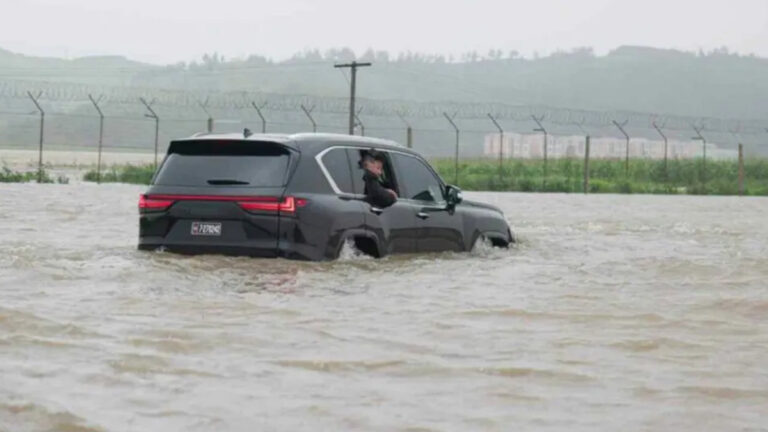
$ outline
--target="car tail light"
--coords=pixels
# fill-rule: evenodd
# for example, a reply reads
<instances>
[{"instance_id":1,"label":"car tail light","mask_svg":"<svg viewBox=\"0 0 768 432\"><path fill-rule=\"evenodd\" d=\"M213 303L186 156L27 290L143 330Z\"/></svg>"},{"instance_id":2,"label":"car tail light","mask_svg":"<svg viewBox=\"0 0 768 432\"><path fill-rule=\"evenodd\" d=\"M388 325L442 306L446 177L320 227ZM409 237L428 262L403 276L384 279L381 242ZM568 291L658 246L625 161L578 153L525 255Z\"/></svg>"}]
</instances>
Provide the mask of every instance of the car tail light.
<instances>
[{"instance_id":1,"label":"car tail light","mask_svg":"<svg viewBox=\"0 0 768 432\"><path fill-rule=\"evenodd\" d=\"M173 204L174 200L164 199L159 199L147 197L146 195L140 195L138 205L139 209L150 210L165 210Z\"/></svg>"},{"instance_id":2,"label":"car tail light","mask_svg":"<svg viewBox=\"0 0 768 432\"><path fill-rule=\"evenodd\" d=\"M307 200L302 198L297 198L292 196L284 197L282 201L277 197L229 196L205 195L141 195L139 201L139 208L146 210L165 210L177 201L207 201L234 202L244 210L249 211L274 212L293 214L298 207L303 207L307 205Z\"/></svg>"},{"instance_id":3,"label":"car tail light","mask_svg":"<svg viewBox=\"0 0 768 432\"><path fill-rule=\"evenodd\" d=\"M292 196L288 196L281 201L277 198L266 197L264 198L258 198L246 201L238 201L238 205L243 209L247 211L257 211L274 212L287 213L291 214L295 213L297 207L304 207L307 203L307 199L296 198Z\"/></svg>"}]
</instances>

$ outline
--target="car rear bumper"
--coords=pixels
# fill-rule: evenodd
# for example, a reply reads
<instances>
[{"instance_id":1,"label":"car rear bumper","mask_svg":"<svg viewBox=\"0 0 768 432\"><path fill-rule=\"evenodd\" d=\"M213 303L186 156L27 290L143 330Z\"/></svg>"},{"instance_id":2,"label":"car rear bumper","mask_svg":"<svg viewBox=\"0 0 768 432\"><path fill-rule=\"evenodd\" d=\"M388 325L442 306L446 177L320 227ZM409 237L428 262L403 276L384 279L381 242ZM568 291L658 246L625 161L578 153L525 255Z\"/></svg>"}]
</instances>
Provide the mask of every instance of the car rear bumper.
<instances>
[{"instance_id":1,"label":"car rear bumper","mask_svg":"<svg viewBox=\"0 0 768 432\"><path fill-rule=\"evenodd\" d=\"M139 238L138 250L151 251L162 251L187 255L205 255L203 254L234 256L242 256L260 258L282 258L309 261L320 261L326 259L322 251L305 244L298 245L293 243L281 242L280 247L267 247L256 245L230 244L207 244L173 243L156 239Z\"/></svg>"}]
</instances>

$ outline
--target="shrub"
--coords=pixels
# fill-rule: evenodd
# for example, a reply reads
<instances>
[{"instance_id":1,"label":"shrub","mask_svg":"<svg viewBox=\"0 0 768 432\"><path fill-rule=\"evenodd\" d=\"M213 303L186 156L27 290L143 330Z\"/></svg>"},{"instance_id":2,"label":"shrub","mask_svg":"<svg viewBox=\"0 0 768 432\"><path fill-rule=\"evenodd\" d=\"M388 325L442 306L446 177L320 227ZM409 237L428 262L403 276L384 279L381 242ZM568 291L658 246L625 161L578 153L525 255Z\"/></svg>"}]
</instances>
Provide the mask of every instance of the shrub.
<instances>
[{"instance_id":1,"label":"shrub","mask_svg":"<svg viewBox=\"0 0 768 432\"><path fill-rule=\"evenodd\" d=\"M149 184L154 176L155 169L153 165L141 165L137 166L128 164L130 165L114 166L102 172L100 181L104 183L119 183L142 184ZM87 171L82 179L93 182L99 181L98 173L94 170Z\"/></svg>"},{"instance_id":2,"label":"shrub","mask_svg":"<svg viewBox=\"0 0 768 432\"><path fill-rule=\"evenodd\" d=\"M705 165L701 159L669 160L665 168L664 161L639 159L630 160L628 173L624 160L610 160L596 159L590 161L590 192L597 193L704 194L732 195L738 193L738 163L734 160L708 160ZM486 159L466 160L460 163L458 186L468 190L476 190L540 192L583 192L583 160L571 158L549 160L547 166L547 177L544 176L544 165L542 160L506 160L500 168L497 160ZM752 195L768 195L768 159L749 159L744 163L745 179L745 193ZM433 160L433 165L440 175L452 183L454 178L454 163L452 159Z\"/></svg>"},{"instance_id":3,"label":"shrub","mask_svg":"<svg viewBox=\"0 0 768 432\"><path fill-rule=\"evenodd\" d=\"M38 182L38 170L22 172L14 171L9 168L4 166L0 172L0 183L17 183ZM40 183L58 183L65 184L69 183L69 179L63 176L59 176L55 179L51 177L49 173L44 168L41 173Z\"/></svg>"}]
</instances>

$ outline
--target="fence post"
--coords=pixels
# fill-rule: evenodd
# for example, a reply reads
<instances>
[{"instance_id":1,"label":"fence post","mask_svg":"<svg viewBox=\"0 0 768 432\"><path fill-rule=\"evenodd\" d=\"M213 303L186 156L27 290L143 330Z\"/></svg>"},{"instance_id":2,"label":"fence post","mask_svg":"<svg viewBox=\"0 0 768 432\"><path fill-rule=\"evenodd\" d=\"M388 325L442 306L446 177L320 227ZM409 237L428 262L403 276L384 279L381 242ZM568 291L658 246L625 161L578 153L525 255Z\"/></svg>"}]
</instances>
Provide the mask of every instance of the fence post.
<instances>
[{"instance_id":1,"label":"fence post","mask_svg":"<svg viewBox=\"0 0 768 432\"><path fill-rule=\"evenodd\" d=\"M589 168L590 156L590 136L586 135L585 149L584 168L584 179L583 183L584 193L587 194L589 193L589 184L590 172Z\"/></svg>"},{"instance_id":2,"label":"fence post","mask_svg":"<svg viewBox=\"0 0 768 432\"><path fill-rule=\"evenodd\" d=\"M590 174L589 170L590 154L590 144L591 138L589 134L584 127L585 120L583 117L580 122L573 122L584 134L585 138L584 165L583 172L583 192L587 195L589 192L589 178Z\"/></svg>"},{"instance_id":3,"label":"fence post","mask_svg":"<svg viewBox=\"0 0 768 432\"><path fill-rule=\"evenodd\" d=\"M707 181L706 176L706 148L707 142L705 138L701 133L703 126L699 127L692 124L691 126L694 130L696 132L696 136L691 139L698 140L702 142L703 158L702 163L703 161L702 168L702 176L703 190L706 194L706 185Z\"/></svg>"},{"instance_id":4,"label":"fence post","mask_svg":"<svg viewBox=\"0 0 768 432\"><path fill-rule=\"evenodd\" d=\"M201 108L206 114L207 115L207 119L206 124L208 133L212 133L213 132L214 124L214 120L210 113L207 109L207 107L209 103L209 98L207 97L204 102L198 101L198 104Z\"/></svg>"},{"instance_id":5,"label":"fence post","mask_svg":"<svg viewBox=\"0 0 768 432\"><path fill-rule=\"evenodd\" d=\"M402 112L398 111L396 113L401 120L406 126L406 144L407 148L411 149L413 147L412 138L412 128L410 122L406 119L404 114Z\"/></svg>"},{"instance_id":6,"label":"fence post","mask_svg":"<svg viewBox=\"0 0 768 432\"><path fill-rule=\"evenodd\" d=\"M150 107L154 104L155 100L153 98L152 102L147 102L142 96L139 99L149 112L149 114L145 114L145 117L152 118L155 122L154 145L154 168L156 171L158 164L158 147L159 127L159 123L160 119L156 112Z\"/></svg>"},{"instance_id":7,"label":"fence post","mask_svg":"<svg viewBox=\"0 0 768 432\"><path fill-rule=\"evenodd\" d=\"M543 170L543 184L545 190L546 188L547 172L548 150L548 132L544 127L541 122L544 118L544 116L537 117L533 115L530 116L538 126L538 128L534 128L534 132L542 132L544 137L543 148L543 163L544 161Z\"/></svg>"},{"instance_id":8,"label":"fence post","mask_svg":"<svg viewBox=\"0 0 768 432\"><path fill-rule=\"evenodd\" d=\"M630 137L627 133L624 128L628 124L628 120L626 120L622 123L618 123L617 121L613 120L613 124L618 128L625 137L626 141L625 169L625 176L628 181L629 179L629 151Z\"/></svg>"},{"instance_id":9,"label":"fence post","mask_svg":"<svg viewBox=\"0 0 768 432\"><path fill-rule=\"evenodd\" d=\"M97 183L100 183L101 177L101 169L102 151L103 139L104 117L103 113L98 103L102 100L103 95L99 96L98 100L93 98L91 94L88 94L88 96L99 116L100 121L99 126L99 138L98 142L97 163Z\"/></svg>"},{"instance_id":10,"label":"fence post","mask_svg":"<svg viewBox=\"0 0 768 432\"><path fill-rule=\"evenodd\" d=\"M317 132L317 125L314 119L311 115L311 114L314 109L314 105L310 108L306 108L302 103L300 106L303 111L310 121L312 125L313 129L313 132ZM350 134L354 133L350 130Z\"/></svg>"},{"instance_id":11,"label":"fence post","mask_svg":"<svg viewBox=\"0 0 768 432\"><path fill-rule=\"evenodd\" d=\"M458 180L459 162L459 154L460 134L460 130L454 121L455 116L456 118L456 112L453 116L449 116L446 112L443 112L444 117L446 118L453 128L455 132L455 139L454 172L454 183L457 187L459 184Z\"/></svg>"},{"instance_id":12,"label":"fence post","mask_svg":"<svg viewBox=\"0 0 768 432\"><path fill-rule=\"evenodd\" d=\"M361 136L365 136L365 127L364 123L360 120L359 114L362 112L363 108L361 107L354 115L355 120L361 131Z\"/></svg>"},{"instance_id":13,"label":"fence post","mask_svg":"<svg viewBox=\"0 0 768 432\"><path fill-rule=\"evenodd\" d=\"M658 126L655 120L652 124L655 129L664 140L664 173L665 181L668 181L668 140L667 136L663 133L662 128L666 125L662 123L662 126Z\"/></svg>"},{"instance_id":14,"label":"fence post","mask_svg":"<svg viewBox=\"0 0 768 432\"><path fill-rule=\"evenodd\" d=\"M413 140L412 127L408 124L406 131L406 137L407 143L406 141L407 148L412 149L413 147Z\"/></svg>"},{"instance_id":15,"label":"fence post","mask_svg":"<svg viewBox=\"0 0 768 432\"><path fill-rule=\"evenodd\" d=\"M38 100L42 94L42 91L38 92L38 96L33 96L31 92L27 91L28 95L35 105L40 114L40 123L39 140L38 171L37 175L38 179L38 183L42 183L43 175L43 156L44 134L44 126L45 112L42 108L38 101Z\"/></svg>"},{"instance_id":16,"label":"fence post","mask_svg":"<svg viewBox=\"0 0 768 432\"><path fill-rule=\"evenodd\" d=\"M495 118L489 113L487 115L491 120L498 130L500 134L499 145L499 174L500 182L503 182L503 151L504 131Z\"/></svg>"},{"instance_id":17,"label":"fence post","mask_svg":"<svg viewBox=\"0 0 768 432\"><path fill-rule=\"evenodd\" d=\"M739 142L738 147L738 190L739 196L743 196L745 191L744 190L744 165L743 144Z\"/></svg>"},{"instance_id":18,"label":"fence post","mask_svg":"<svg viewBox=\"0 0 768 432\"><path fill-rule=\"evenodd\" d=\"M499 146L499 173L500 181L503 181L503 151L504 131L495 118L488 112L488 116L499 131L500 135Z\"/></svg>"},{"instance_id":19,"label":"fence post","mask_svg":"<svg viewBox=\"0 0 768 432\"><path fill-rule=\"evenodd\" d=\"M261 110L267 106L267 102L265 102L260 106L259 106L254 102L256 101L252 101L251 103L253 107L257 112L258 116L260 117L262 124L262 133L266 133L266 120L264 116L263 115Z\"/></svg>"}]
</instances>

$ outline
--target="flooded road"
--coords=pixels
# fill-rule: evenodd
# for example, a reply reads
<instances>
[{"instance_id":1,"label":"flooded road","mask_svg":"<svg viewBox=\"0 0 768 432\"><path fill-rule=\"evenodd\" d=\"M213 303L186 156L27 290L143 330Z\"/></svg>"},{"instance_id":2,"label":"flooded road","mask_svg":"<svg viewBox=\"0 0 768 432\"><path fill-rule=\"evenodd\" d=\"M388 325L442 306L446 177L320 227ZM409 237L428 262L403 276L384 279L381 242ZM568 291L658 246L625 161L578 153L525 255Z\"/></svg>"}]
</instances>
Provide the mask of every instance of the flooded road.
<instances>
[{"instance_id":1,"label":"flooded road","mask_svg":"<svg viewBox=\"0 0 768 432\"><path fill-rule=\"evenodd\" d=\"M348 256L335 263L305 263L210 256L188 257L136 251L137 199L141 186L75 184L71 185L0 185L0 431L208 431L301 430L452 431L485 430L583 431L604 430L768 430L768 198L506 194L467 193L468 197L502 207L522 243L513 250L375 259Z\"/></svg>"}]
</instances>

